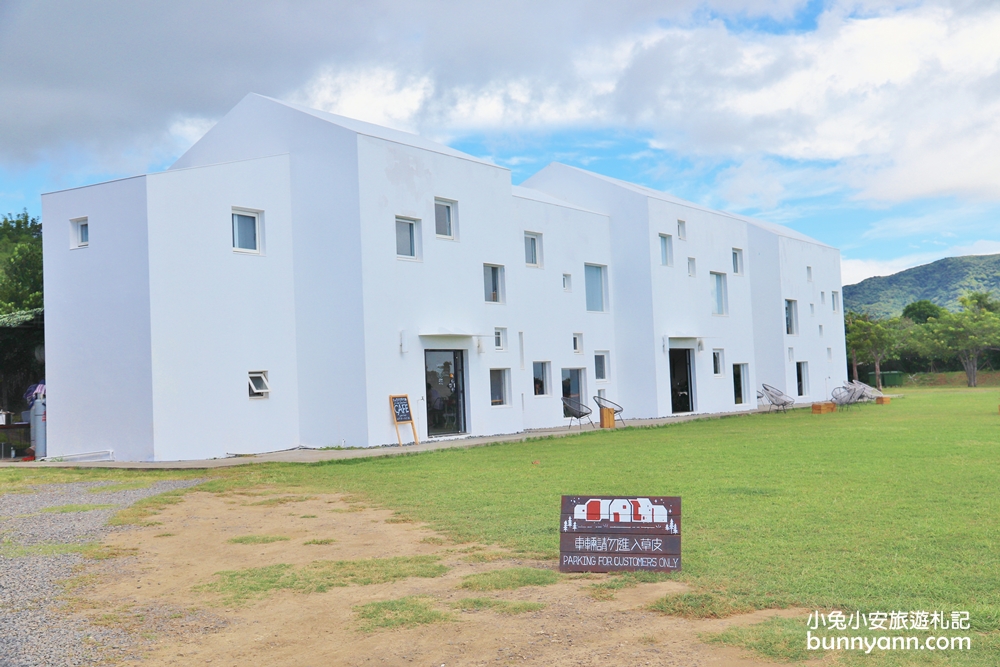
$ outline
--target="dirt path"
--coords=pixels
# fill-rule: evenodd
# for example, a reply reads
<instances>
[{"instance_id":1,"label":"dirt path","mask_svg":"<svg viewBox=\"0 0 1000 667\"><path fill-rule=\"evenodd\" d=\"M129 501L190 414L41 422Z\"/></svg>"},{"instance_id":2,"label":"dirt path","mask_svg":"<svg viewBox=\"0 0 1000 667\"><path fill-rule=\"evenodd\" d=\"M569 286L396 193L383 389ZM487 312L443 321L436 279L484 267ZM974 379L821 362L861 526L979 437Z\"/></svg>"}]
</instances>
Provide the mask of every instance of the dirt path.
<instances>
[{"instance_id":1,"label":"dirt path","mask_svg":"<svg viewBox=\"0 0 1000 667\"><path fill-rule=\"evenodd\" d=\"M466 575L515 566L551 568L553 564L506 558L485 562L468 562L498 550L450 544L422 525L393 522L392 512L355 506L336 495L276 502L288 496L224 496L193 492L155 518L161 524L112 535L109 544L139 549L138 557L119 563L78 592L93 608L140 609L146 607L206 610L225 621L212 628L175 628L148 636L150 652L138 665L324 666L329 665L602 665L763 666L737 650L700 643L698 633L719 631L731 625L757 623L772 615L800 615L802 611L764 612L722 620L689 621L642 610L643 606L668 593L685 591L683 583L666 582L619 590L613 600L599 601L590 596L588 586L604 578L580 579L564 578L555 584L481 593L458 588ZM287 563L298 567L320 560L347 560L436 554L450 570L437 578L409 578L391 583L333 588L321 593L278 591L238 607L219 606L219 595L194 588L216 580L215 572ZM413 595L429 597L435 608L453 614L453 620L408 628L364 633L359 631L354 606ZM450 604L472 597L544 603L543 609L513 616L489 610L455 611ZM247 535L276 535L289 540L263 544L232 544L228 539ZM336 540L330 544L305 544L310 540Z\"/></svg>"}]
</instances>

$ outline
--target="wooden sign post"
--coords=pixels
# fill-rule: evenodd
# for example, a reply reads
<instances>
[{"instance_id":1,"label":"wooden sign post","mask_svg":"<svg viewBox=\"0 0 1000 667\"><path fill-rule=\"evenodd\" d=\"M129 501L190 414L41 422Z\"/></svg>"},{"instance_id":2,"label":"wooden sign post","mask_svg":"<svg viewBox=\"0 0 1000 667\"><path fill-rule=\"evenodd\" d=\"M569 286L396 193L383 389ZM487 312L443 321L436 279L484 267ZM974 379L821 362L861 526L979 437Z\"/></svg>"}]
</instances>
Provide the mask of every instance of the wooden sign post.
<instances>
[{"instance_id":1,"label":"wooden sign post","mask_svg":"<svg viewBox=\"0 0 1000 667\"><path fill-rule=\"evenodd\" d=\"M668 572L681 570L681 497L573 496L562 496L560 534L560 572L598 572L631 571Z\"/></svg>"},{"instance_id":2,"label":"wooden sign post","mask_svg":"<svg viewBox=\"0 0 1000 667\"><path fill-rule=\"evenodd\" d=\"M414 444L419 444L416 428L409 402L408 395L390 395L390 402L393 414L394 425L396 430L398 444L402 447L402 443L399 431L399 424L404 423L409 423L411 427L414 440Z\"/></svg>"}]
</instances>

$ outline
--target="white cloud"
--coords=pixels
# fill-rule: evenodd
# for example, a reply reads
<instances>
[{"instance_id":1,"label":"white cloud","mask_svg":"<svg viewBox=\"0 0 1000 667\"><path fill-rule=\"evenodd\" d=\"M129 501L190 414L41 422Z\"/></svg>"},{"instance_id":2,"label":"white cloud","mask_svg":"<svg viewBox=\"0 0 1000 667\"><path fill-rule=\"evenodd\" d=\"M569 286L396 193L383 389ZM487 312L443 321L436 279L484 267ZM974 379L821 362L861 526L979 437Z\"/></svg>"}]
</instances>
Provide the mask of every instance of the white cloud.
<instances>
[{"instance_id":1,"label":"white cloud","mask_svg":"<svg viewBox=\"0 0 1000 667\"><path fill-rule=\"evenodd\" d=\"M978 240L972 243L955 246L938 251L918 253L885 260L877 259L852 259L842 258L841 263L842 283L846 285L858 283L867 278L875 276L888 276L913 267L929 263L945 257L953 257L969 255L979 255L1000 254L1000 241L988 240Z\"/></svg>"}]
</instances>

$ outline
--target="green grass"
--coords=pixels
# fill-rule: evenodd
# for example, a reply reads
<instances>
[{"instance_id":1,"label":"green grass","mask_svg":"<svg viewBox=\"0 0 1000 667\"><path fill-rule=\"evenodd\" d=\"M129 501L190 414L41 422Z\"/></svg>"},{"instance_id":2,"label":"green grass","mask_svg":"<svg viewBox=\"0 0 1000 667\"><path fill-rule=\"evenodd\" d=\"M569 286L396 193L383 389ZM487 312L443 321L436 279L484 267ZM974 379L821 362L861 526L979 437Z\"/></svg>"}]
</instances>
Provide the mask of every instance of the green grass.
<instances>
[{"instance_id":1,"label":"green grass","mask_svg":"<svg viewBox=\"0 0 1000 667\"><path fill-rule=\"evenodd\" d=\"M761 623L744 627L731 627L720 633L710 634L703 634L699 637L707 643L714 643L744 648L768 659L783 662L792 662L822 659L826 653L822 650L806 650L806 621L802 619L795 619L775 617Z\"/></svg>"},{"instance_id":2,"label":"green grass","mask_svg":"<svg viewBox=\"0 0 1000 667\"><path fill-rule=\"evenodd\" d=\"M623 572L619 573L613 573L604 581L589 585L589 592L592 597L599 600L609 600L614 599L614 591L634 587L641 583L655 583L675 578L671 573L645 572Z\"/></svg>"},{"instance_id":3,"label":"green grass","mask_svg":"<svg viewBox=\"0 0 1000 667\"><path fill-rule=\"evenodd\" d=\"M452 608L468 611L491 610L501 614L510 615L525 613L542 610L546 605L543 603L520 601L511 601L480 597L478 598L464 598L452 604Z\"/></svg>"},{"instance_id":4,"label":"green grass","mask_svg":"<svg viewBox=\"0 0 1000 667\"><path fill-rule=\"evenodd\" d=\"M196 473L215 478L197 488L219 492L271 489L290 494L348 493L354 500L412 518L456 543L493 544L520 554L557 555L559 498L562 493L677 495L683 496L683 571L671 576L692 586L692 593L661 600L661 611L710 617L744 610L797 606L810 609L970 611L976 636L970 654L922 655L919 659L959 665L975 665L982 646L995 646L1000 633L1000 496L996 484L1000 467L1000 390L905 387L905 399L822 416L805 411L701 420L657 428L591 432L577 436L383 458L341 460L314 464L259 464ZM102 473L7 469L0 470L0 489L22 488L23 484L103 478Z\"/></svg>"},{"instance_id":5,"label":"green grass","mask_svg":"<svg viewBox=\"0 0 1000 667\"><path fill-rule=\"evenodd\" d=\"M516 567L465 576L460 588L478 591L509 590L527 586L542 586L556 583L560 578L559 574L551 570L523 567Z\"/></svg>"},{"instance_id":6,"label":"green grass","mask_svg":"<svg viewBox=\"0 0 1000 667\"><path fill-rule=\"evenodd\" d=\"M266 499L250 503L247 505L254 506L273 506L295 502L303 502L312 499L313 496L296 495L298 496L280 496Z\"/></svg>"},{"instance_id":7,"label":"green grass","mask_svg":"<svg viewBox=\"0 0 1000 667\"><path fill-rule=\"evenodd\" d=\"M232 538L226 541L229 543L236 544L267 544L282 541L288 541L290 538L282 536L262 535L246 535Z\"/></svg>"},{"instance_id":8,"label":"green grass","mask_svg":"<svg viewBox=\"0 0 1000 667\"><path fill-rule=\"evenodd\" d=\"M260 599L277 590L291 590L303 593L322 593L334 587L387 583L410 577L420 577L429 578L441 576L449 570L438 562L439 558L435 556L415 556L411 557L376 558L350 561L317 561L302 567L283 564L216 573L217 580L200 586L195 589L218 593L224 604L238 605L254 599Z\"/></svg>"},{"instance_id":9,"label":"green grass","mask_svg":"<svg viewBox=\"0 0 1000 667\"><path fill-rule=\"evenodd\" d=\"M354 607L355 613L360 622L358 628L361 632L370 632L401 627L411 627L438 622L448 621L453 618L450 614L436 610L432 606L432 599L422 596L407 596L399 599L370 603Z\"/></svg>"},{"instance_id":10,"label":"green grass","mask_svg":"<svg viewBox=\"0 0 1000 667\"><path fill-rule=\"evenodd\" d=\"M27 546L18 545L8 541L1 541L0 546L0 557L7 558L36 557L55 556L74 553L83 553L94 548L97 543L44 543Z\"/></svg>"},{"instance_id":11,"label":"green grass","mask_svg":"<svg viewBox=\"0 0 1000 667\"><path fill-rule=\"evenodd\" d=\"M308 540L303 543L305 545L328 545L332 544L336 542L336 540L328 538L326 539L312 539Z\"/></svg>"},{"instance_id":12,"label":"green grass","mask_svg":"<svg viewBox=\"0 0 1000 667\"><path fill-rule=\"evenodd\" d=\"M40 510L46 513L73 513L107 509L115 507L115 505L109 504L69 504L65 505L50 507Z\"/></svg>"}]
</instances>

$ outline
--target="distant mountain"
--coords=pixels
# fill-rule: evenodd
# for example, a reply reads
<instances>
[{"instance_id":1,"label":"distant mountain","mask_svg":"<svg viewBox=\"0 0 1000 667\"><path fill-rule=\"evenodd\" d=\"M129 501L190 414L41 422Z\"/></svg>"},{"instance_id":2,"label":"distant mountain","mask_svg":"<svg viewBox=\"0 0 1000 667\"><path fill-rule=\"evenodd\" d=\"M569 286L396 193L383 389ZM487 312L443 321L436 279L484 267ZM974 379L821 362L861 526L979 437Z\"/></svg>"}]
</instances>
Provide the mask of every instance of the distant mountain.
<instances>
[{"instance_id":1,"label":"distant mountain","mask_svg":"<svg viewBox=\"0 0 1000 667\"><path fill-rule=\"evenodd\" d=\"M960 309L958 298L970 291L983 291L1000 293L1000 255L985 255L945 258L926 265L915 267L890 276L868 278L857 284L843 286L844 309L886 317L899 316L906 305L915 301L925 299L953 311Z\"/></svg>"}]
</instances>

